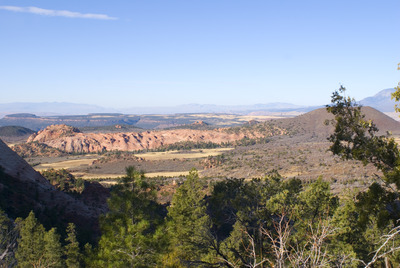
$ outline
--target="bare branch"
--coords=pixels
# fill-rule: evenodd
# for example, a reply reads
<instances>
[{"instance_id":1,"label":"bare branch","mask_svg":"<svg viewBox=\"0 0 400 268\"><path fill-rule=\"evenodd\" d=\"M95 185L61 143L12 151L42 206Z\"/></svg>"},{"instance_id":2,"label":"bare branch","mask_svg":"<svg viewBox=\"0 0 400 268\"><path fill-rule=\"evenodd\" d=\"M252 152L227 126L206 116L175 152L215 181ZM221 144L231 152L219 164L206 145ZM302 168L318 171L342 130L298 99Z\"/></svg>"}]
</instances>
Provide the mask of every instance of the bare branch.
<instances>
[{"instance_id":1,"label":"bare branch","mask_svg":"<svg viewBox=\"0 0 400 268\"><path fill-rule=\"evenodd\" d=\"M383 236L384 240L380 247L376 250L374 255L372 259L365 267L365 268L372 267L372 266L377 260L382 258L396 251L400 250L400 245L396 246L391 246L389 249L385 250L386 246L388 245L390 241L394 241L395 237L400 233L400 226L396 226L398 227L393 228L388 234Z\"/></svg>"}]
</instances>

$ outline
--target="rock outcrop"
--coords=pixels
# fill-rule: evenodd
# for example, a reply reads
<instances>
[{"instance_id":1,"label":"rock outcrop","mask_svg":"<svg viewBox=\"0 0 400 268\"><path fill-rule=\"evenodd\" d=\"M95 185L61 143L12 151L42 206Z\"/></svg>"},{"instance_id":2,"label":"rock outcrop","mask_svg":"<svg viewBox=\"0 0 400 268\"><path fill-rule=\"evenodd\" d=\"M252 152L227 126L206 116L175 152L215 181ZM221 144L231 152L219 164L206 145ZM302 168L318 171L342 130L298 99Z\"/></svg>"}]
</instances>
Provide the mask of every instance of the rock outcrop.
<instances>
[{"instance_id":1,"label":"rock outcrop","mask_svg":"<svg viewBox=\"0 0 400 268\"><path fill-rule=\"evenodd\" d=\"M154 131L147 131L139 133L135 132L129 133L82 133L64 125L53 125L29 137L28 142L35 142L42 143L66 152L86 153L108 151L118 150L123 151L131 151L147 149L153 149L179 142L191 141L194 142L210 142L217 143L238 141L244 138L254 138L265 137L274 133L262 133L247 131L233 132L229 132L223 129L211 130L195 130L185 129Z\"/></svg>"},{"instance_id":2,"label":"rock outcrop","mask_svg":"<svg viewBox=\"0 0 400 268\"><path fill-rule=\"evenodd\" d=\"M74 136L75 134L80 133L79 129L63 124L61 125L52 125L47 127L46 129L33 134L28 138L27 142L39 141L40 142L45 139L54 139L58 138Z\"/></svg>"}]
</instances>

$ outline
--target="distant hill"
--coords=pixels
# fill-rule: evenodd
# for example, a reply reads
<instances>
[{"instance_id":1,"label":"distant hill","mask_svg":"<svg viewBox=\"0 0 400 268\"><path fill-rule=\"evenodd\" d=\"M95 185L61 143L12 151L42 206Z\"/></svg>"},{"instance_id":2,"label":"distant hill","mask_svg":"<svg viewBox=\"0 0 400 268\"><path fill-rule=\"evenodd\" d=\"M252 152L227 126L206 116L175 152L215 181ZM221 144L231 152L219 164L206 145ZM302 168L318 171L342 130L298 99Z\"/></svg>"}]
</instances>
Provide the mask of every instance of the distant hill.
<instances>
[{"instance_id":1,"label":"distant hill","mask_svg":"<svg viewBox=\"0 0 400 268\"><path fill-rule=\"evenodd\" d=\"M364 106L370 106L382 112L394 112L395 101L391 99L391 94L396 90L393 88L388 88L390 89L386 89L382 90L373 96L372 97L368 97L360 101L359 103Z\"/></svg>"},{"instance_id":2,"label":"distant hill","mask_svg":"<svg viewBox=\"0 0 400 268\"><path fill-rule=\"evenodd\" d=\"M293 118L278 119L265 122L267 123L276 125L281 128L287 129L293 135L303 134L325 139L327 137L333 132L333 125L326 126L325 121L334 119L333 115L327 112L325 108L320 108ZM390 131L394 134L400 134L400 122L397 121L383 113L371 107L363 107L362 112L366 115L365 120L371 120L375 123L383 135L386 131Z\"/></svg>"},{"instance_id":3,"label":"distant hill","mask_svg":"<svg viewBox=\"0 0 400 268\"><path fill-rule=\"evenodd\" d=\"M3 126L5 127L0 127L0 137L18 137L30 135L36 132L30 129L18 126Z\"/></svg>"}]
</instances>

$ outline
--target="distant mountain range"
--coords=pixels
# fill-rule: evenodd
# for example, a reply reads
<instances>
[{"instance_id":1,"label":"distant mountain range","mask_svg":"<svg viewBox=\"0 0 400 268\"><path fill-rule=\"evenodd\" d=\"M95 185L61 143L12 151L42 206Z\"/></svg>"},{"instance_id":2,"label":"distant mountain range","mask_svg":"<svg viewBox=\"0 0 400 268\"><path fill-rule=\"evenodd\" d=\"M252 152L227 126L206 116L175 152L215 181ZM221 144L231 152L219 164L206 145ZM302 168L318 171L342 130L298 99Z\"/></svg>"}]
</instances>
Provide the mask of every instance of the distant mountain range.
<instances>
[{"instance_id":1,"label":"distant mountain range","mask_svg":"<svg viewBox=\"0 0 400 268\"><path fill-rule=\"evenodd\" d=\"M27 113L43 116L66 115L84 115L92 113L117 113L143 115L144 114L170 114L193 113L219 113L240 114L245 115L249 114L288 113L293 112L304 113L324 106L315 106L311 107L303 106L287 103L273 103L249 105L233 105L229 106L225 105L199 104L189 104L170 107L135 107L124 109L105 108L97 105L81 104L62 102L55 102L33 103L12 103L0 104L0 119L8 114ZM391 98L391 93L395 91L393 89L385 89L373 96L364 99L358 102L364 106L370 106L382 112L389 113L394 112L394 102Z\"/></svg>"},{"instance_id":2,"label":"distant mountain range","mask_svg":"<svg viewBox=\"0 0 400 268\"><path fill-rule=\"evenodd\" d=\"M85 104L81 104L62 102L43 102L39 103L21 102L15 102L13 103L6 103L4 104L0 103L0 118L8 114L25 113L29 113L42 116L65 115L85 115L91 113L114 113L119 111L111 108L106 108L95 105Z\"/></svg>"},{"instance_id":3,"label":"distant mountain range","mask_svg":"<svg viewBox=\"0 0 400 268\"><path fill-rule=\"evenodd\" d=\"M248 105L239 105L233 106L206 104L190 104L167 107L136 107L121 109L105 108L97 105L81 104L62 102L46 102L42 103L12 103L0 104L0 118L10 114L28 113L40 116L74 115L82 115L102 113L102 114L109 113L136 114L136 115L155 114L171 114L194 113L217 113L240 114L247 114L260 111L273 113L280 112L298 112L302 113L310 111L319 107L309 107L286 103L275 103Z\"/></svg>"},{"instance_id":4,"label":"distant mountain range","mask_svg":"<svg viewBox=\"0 0 400 268\"><path fill-rule=\"evenodd\" d=\"M317 107L309 107L303 106L287 103L269 103L267 104L241 105L230 105L232 106L224 105L202 104L190 104L182 105L171 107L134 107L122 110L122 112L126 114L170 114L193 113L217 113L240 114L246 114L257 111L279 112L283 112L298 111L306 112Z\"/></svg>"}]
</instances>

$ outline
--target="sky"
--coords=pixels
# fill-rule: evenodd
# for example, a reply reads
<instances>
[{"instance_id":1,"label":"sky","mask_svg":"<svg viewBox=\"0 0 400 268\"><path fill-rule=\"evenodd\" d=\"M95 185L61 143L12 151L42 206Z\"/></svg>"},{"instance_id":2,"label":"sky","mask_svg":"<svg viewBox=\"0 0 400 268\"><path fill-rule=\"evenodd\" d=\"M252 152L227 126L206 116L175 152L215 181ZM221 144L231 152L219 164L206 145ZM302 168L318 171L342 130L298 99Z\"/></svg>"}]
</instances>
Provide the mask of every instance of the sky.
<instances>
[{"instance_id":1,"label":"sky","mask_svg":"<svg viewBox=\"0 0 400 268\"><path fill-rule=\"evenodd\" d=\"M0 0L0 103L23 102L63 102L84 103L116 108L166 106L196 103L200 104L243 105L279 102L310 106L329 104L332 91L343 85L348 89L348 94L359 100L377 93L383 89L394 87L400 80L400 71L396 70L400 59L400 1L338 0L334 1L262 0L117 0L67 0Z\"/></svg>"}]
</instances>

